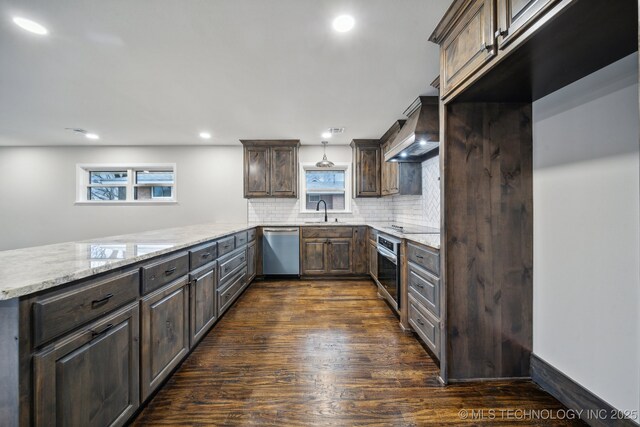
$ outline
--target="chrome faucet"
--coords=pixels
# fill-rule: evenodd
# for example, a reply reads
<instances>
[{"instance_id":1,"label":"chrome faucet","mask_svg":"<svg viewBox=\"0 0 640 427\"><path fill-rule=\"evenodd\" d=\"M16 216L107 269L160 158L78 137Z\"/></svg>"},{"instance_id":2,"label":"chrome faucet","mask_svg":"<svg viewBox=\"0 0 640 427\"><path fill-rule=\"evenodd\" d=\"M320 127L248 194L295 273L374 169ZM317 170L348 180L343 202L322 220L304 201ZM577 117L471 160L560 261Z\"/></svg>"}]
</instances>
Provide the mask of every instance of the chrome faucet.
<instances>
[{"instance_id":1,"label":"chrome faucet","mask_svg":"<svg viewBox=\"0 0 640 427\"><path fill-rule=\"evenodd\" d=\"M316 209L316 211L319 211L320 202L324 203L324 208L325 212L324 217L324 222L328 222L327 211L327 206L326 201L325 201L322 199L320 199L317 204Z\"/></svg>"}]
</instances>

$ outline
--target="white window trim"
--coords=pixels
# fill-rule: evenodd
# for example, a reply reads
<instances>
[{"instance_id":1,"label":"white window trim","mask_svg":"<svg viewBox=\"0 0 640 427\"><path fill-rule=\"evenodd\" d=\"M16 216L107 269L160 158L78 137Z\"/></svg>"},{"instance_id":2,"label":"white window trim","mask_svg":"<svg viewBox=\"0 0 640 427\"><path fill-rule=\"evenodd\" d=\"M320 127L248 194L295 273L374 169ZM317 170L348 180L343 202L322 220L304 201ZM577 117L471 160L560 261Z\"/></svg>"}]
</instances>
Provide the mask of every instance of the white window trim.
<instances>
[{"instance_id":1,"label":"white window trim","mask_svg":"<svg viewBox=\"0 0 640 427\"><path fill-rule=\"evenodd\" d=\"M315 163L301 163L300 172L300 189L301 199L299 204L301 214L315 214L319 213L315 209L311 210L306 210L306 178L305 173L309 170L345 170L345 210L339 210L327 209L327 212L337 214L348 214L352 213L351 176L351 163L335 162L333 168L321 168L316 166Z\"/></svg>"},{"instance_id":2,"label":"white window trim","mask_svg":"<svg viewBox=\"0 0 640 427\"><path fill-rule=\"evenodd\" d=\"M174 163L102 163L98 164L76 164L76 205L157 205L178 204L177 193L178 186L177 169L177 165ZM128 173L126 187L126 200L112 200L108 201L90 200L87 197L87 189L89 185L89 171L112 171L115 170L126 170ZM153 198L150 200L134 200L135 176L135 171L144 170L156 171L173 170L174 177L172 197L162 198Z\"/></svg>"}]
</instances>

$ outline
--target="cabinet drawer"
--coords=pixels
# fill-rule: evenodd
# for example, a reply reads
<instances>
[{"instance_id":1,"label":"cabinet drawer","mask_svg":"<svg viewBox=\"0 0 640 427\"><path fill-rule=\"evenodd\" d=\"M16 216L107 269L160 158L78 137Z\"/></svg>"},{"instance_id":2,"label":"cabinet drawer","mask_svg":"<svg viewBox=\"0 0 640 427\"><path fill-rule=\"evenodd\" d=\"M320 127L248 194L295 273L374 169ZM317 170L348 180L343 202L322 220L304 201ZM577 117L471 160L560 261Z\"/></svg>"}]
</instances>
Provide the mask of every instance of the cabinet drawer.
<instances>
[{"instance_id":1,"label":"cabinet drawer","mask_svg":"<svg viewBox=\"0 0 640 427\"><path fill-rule=\"evenodd\" d=\"M437 277L422 269L409 263L408 286L410 292L432 313L439 318L440 315L440 281Z\"/></svg>"},{"instance_id":2,"label":"cabinet drawer","mask_svg":"<svg viewBox=\"0 0 640 427\"><path fill-rule=\"evenodd\" d=\"M322 238L343 237L347 237L349 238L353 236L353 228L344 226L327 226L325 227L302 227L302 237L311 238Z\"/></svg>"},{"instance_id":3,"label":"cabinet drawer","mask_svg":"<svg viewBox=\"0 0 640 427\"><path fill-rule=\"evenodd\" d=\"M217 243L213 242L198 246L194 248L189 250L190 262L190 270L193 270L206 264L216 259L217 257Z\"/></svg>"},{"instance_id":4,"label":"cabinet drawer","mask_svg":"<svg viewBox=\"0 0 640 427\"><path fill-rule=\"evenodd\" d=\"M220 315L227 310L237 297L243 289L246 282L247 267L244 267L239 274L236 274L226 287L222 288L218 290L218 303L219 311Z\"/></svg>"},{"instance_id":5,"label":"cabinet drawer","mask_svg":"<svg viewBox=\"0 0 640 427\"><path fill-rule=\"evenodd\" d=\"M440 323L435 317L410 294L409 297L409 323L427 346L431 349L437 358L440 359Z\"/></svg>"},{"instance_id":6,"label":"cabinet drawer","mask_svg":"<svg viewBox=\"0 0 640 427\"><path fill-rule=\"evenodd\" d=\"M245 230L245 232L236 233L235 236L235 247L238 248L241 246L246 245L248 241L248 234Z\"/></svg>"},{"instance_id":7,"label":"cabinet drawer","mask_svg":"<svg viewBox=\"0 0 640 427\"><path fill-rule=\"evenodd\" d=\"M161 287L166 284L188 273L189 269L189 256L187 252L182 252L175 255L164 257L153 263L142 267L143 274L142 287L142 293L146 294Z\"/></svg>"},{"instance_id":8,"label":"cabinet drawer","mask_svg":"<svg viewBox=\"0 0 640 427\"><path fill-rule=\"evenodd\" d=\"M257 235L257 231L255 228L247 231L248 241L250 242L255 240Z\"/></svg>"},{"instance_id":9,"label":"cabinet drawer","mask_svg":"<svg viewBox=\"0 0 640 427\"><path fill-rule=\"evenodd\" d=\"M219 257L231 252L235 249L235 236L231 236L226 238L218 240L217 244L218 250L218 255Z\"/></svg>"},{"instance_id":10,"label":"cabinet drawer","mask_svg":"<svg viewBox=\"0 0 640 427\"><path fill-rule=\"evenodd\" d=\"M219 275L218 279L219 287L223 287L228 279L238 271L242 266L246 266L246 248L243 248L219 260Z\"/></svg>"},{"instance_id":11,"label":"cabinet drawer","mask_svg":"<svg viewBox=\"0 0 640 427\"><path fill-rule=\"evenodd\" d=\"M34 337L34 345L38 346L54 338L125 304L137 298L139 291L139 274L138 269L121 274L108 276L104 278L91 280L80 284L71 290L44 298L33 303Z\"/></svg>"},{"instance_id":12,"label":"cabinet drawer","mask_svg":"<svg viewBox=\"0 0 640 427\"><path fill-rule=\"evenodd\" d=\"M407 252L408 260L424 268L439 277L440 275L440 269L439 254L437 251L431 250L425 247L419 246L409 242L407 245Z\"/></svg>"}]
</instances>

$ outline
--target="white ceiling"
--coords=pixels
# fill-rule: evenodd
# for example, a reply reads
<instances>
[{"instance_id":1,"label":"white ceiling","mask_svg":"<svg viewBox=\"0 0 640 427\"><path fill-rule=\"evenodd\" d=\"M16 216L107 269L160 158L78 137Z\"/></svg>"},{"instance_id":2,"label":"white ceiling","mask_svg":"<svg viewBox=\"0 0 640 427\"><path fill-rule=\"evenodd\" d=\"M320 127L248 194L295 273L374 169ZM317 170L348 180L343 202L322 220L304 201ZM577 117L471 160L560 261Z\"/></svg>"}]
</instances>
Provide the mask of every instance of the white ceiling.
<instances>
[{"instance_id":1,"label":"white ceiling","mask_svg":"<svg viewBox=\"0 0 640 427\"><path fill-rule=\"evenodd\" d=\"M438 74L438 48L426 40L452 0L41 0L0 0L0 145L147 145L238 144L238 139L300 138L303 144L319 144L321 132L330 127L346 127L345 134L332 138L331 143L345 144L354 138L378 138L419 94L436 94L429 84ZM14 15L38 21L49 29L50 35L41 37L23 31L11 22ZM331 26L332 19L343 12L354 16L357 26L349 33L336 33ZM101 140L96 143L66 129L75 126L100 134ZM201 130L211 131L213 138L205 142L197 136Z\"/></svg>"}]
</instances>

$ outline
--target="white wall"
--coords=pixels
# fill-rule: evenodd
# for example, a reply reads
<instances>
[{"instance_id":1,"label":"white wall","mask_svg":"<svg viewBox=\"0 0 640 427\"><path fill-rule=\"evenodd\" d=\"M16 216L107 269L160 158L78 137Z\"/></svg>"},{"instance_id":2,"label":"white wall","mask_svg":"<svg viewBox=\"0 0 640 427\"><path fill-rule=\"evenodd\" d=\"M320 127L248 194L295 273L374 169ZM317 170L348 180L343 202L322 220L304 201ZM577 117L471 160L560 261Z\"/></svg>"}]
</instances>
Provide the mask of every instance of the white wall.
<instances>
[{"instance_id":1,"label":"white wall","mask_svg":"<svg viewBox=\"0 0 640 427\"><path fill-rule=\"evenodd\" d=\"M2 250L97 237L206 222L245 222L247 218L247 204L243 196L242 163L242 146L220 146L156 147L0 147L0 244ZM127 206L120 205L100 206L75 205L76 189L76 163L113 163L117 162L132 163L177 163L177 205Z\"/></svg>"},{"instance_id":2,"label":"white wall","mask_svg":"<svg viewBox=\"0 0 640 427\"><path fill-rule=\"evenodd\" d=\"M634 54L538 101L533 104L534 129L534 312L533 347L534 353L601 398L620 410L640 410L640 294L640 248L638 90L638 57Z\"/></svg>"}]
</instances>

